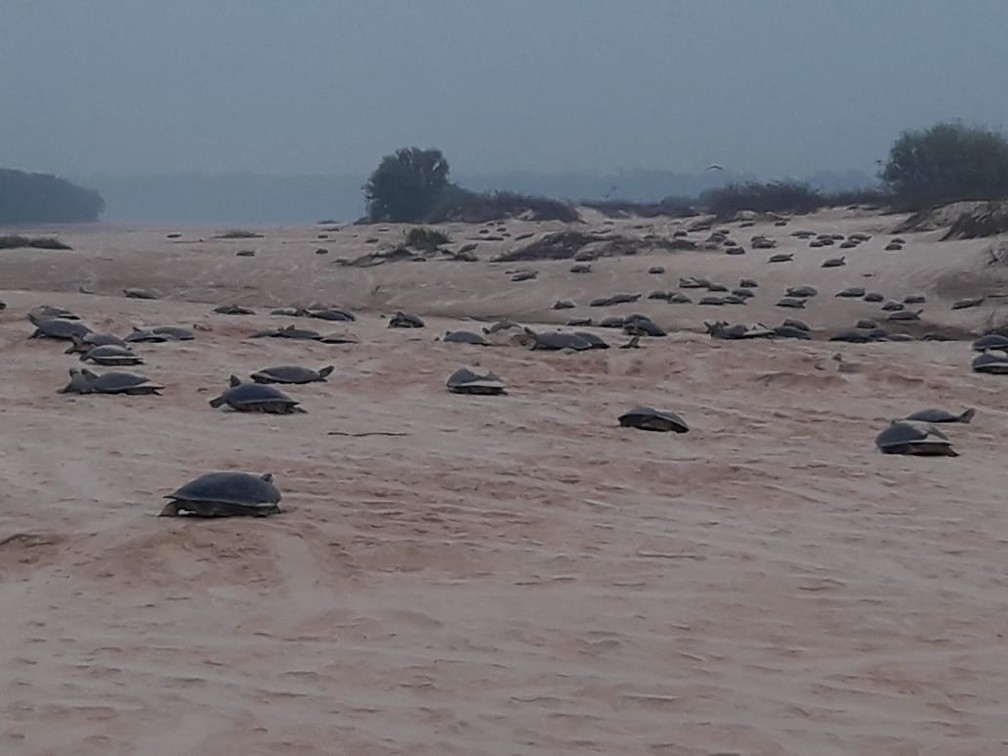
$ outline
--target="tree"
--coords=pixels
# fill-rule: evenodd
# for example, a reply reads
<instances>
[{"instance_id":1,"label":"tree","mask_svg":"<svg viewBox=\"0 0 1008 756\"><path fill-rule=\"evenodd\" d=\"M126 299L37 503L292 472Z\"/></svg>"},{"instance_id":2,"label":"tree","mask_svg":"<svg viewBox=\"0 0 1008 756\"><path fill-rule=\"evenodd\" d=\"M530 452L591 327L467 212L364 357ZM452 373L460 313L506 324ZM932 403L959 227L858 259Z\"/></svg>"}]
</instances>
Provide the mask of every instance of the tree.
<instances>
[{"instance_id":1,"label":"tree","mask_svg":"<svg viewBox=\"0 0 1008 756\"><path fill-rule=\"evenodd\" d=\"M905 130L892 146L888 160L880 175L899 203L911 207L974 199L996 199L1008 196L1008 139L996 132L965 126L958 122L941 122L925 130Z\"/></svg>"},{"instance_id":2,"label":"tree","mask_svg":"<svg viewBox=\"0 0 1008 756\"><path fill-rule=\"evenodd\" d=\"M37 173L29 173L12 169L0 169L0 225L13 224L62 222L87 222L96 220L105 207L104 200L97 191L80 187L53 175Z\"/></svg>"},{"instance_id":3,"label":"tree","mask_svg":"<svg viewBox=\"0 0 1008 756\"><path fill-rule=\"evenodd\" d=\"M449 184L448 180L449 166L441 151L436 149L422 150L416 147L398 149L394 154L384 156L378 167L373 171L363 189L368 205L368 216L371 221L406 222L422 221L436 205Z\"/></svg>"}]
</instances>

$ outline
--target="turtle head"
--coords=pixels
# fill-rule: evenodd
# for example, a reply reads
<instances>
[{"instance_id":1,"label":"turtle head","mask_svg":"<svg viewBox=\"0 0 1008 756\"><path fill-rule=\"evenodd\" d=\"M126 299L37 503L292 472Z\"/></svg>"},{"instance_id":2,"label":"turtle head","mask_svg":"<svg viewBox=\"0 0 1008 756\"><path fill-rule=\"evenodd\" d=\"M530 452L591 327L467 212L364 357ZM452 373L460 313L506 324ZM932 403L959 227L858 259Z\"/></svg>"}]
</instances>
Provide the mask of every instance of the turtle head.
<instances>
[{"instance_id":1,"label":"turtle head","mask_svg":"<svg viewBox=\"0 0 1008 756\"><path fill-rule=\"evenodd\" d=\"M238 376L232 374L229 378L229 387L235 387L241 385L242 381Z\"/></svg>"},{"instance_id":2,"label":"turtle head","mask_svg":"<svg viewBox=\"0 0 1008 756\"><path fill-rule=\"evenodd\" d=\"M263 474L259 476L262 481L269 483L273 483L274 479L273 474L268 472Z\"/></svg>"}]
</instances>

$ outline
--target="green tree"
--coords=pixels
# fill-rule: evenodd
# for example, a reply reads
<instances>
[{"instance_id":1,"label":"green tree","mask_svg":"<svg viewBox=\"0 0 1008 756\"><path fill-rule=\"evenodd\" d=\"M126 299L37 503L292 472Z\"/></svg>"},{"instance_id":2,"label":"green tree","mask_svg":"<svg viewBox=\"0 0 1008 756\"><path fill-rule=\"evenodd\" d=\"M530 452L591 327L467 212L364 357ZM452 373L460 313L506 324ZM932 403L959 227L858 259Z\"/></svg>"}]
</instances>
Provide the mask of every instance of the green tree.
<instances>
[{"instance_id":1,"label":"green tree","mask_svg":"<svg viewBox=\"0 0 1008 756\"><path fill-rule=\"evenodd\" d=\"M967 127L958 122L942 122L924 130L905 130L892 146L888 160L879 176L889 187L898 203L913 207L972 199L995 199L1008 196L1008 139L1003 135L989 130Z\"/></svg>"},{"instance_id":2,"label":"green tree","mask_svg":"<svg viewBox=\"0 0 1008 756\"><path fill-rule=\"evenodd\" d=\"M377 168L373 171L363 189L367 203L368 216L371 221L406 222L423 221L438 203L448 185L449 166L441 151L436 149L422 150L416 147L400 148L393 154L384 156Z\"/></svg>"}]
</instances>

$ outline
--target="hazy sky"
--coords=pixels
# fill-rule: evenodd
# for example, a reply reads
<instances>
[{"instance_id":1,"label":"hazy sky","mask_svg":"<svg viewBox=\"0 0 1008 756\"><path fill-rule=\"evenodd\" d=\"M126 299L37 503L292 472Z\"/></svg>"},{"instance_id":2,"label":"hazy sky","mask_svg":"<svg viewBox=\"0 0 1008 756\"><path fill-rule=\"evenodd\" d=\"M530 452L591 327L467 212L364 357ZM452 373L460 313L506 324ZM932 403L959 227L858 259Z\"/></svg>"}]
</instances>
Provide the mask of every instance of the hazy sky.
<instances>
[{"instance_id":1,"label":"hazy sky","mask_svg":"<svg viewBox=\"0 0 1008 756\"><path fill-rule=\"evenodd\" d=\"M440 147L456 174L513 170L607 172L645 168L696 172L713 162L773 179L822 169L871 171L901 130L952 118L1000 129L1008 126L1008 0L791 0L345 0L2 0L0 165L62 174L179 172L368 173L384 155L401 146Z\"/></svg>"}]
</instances>

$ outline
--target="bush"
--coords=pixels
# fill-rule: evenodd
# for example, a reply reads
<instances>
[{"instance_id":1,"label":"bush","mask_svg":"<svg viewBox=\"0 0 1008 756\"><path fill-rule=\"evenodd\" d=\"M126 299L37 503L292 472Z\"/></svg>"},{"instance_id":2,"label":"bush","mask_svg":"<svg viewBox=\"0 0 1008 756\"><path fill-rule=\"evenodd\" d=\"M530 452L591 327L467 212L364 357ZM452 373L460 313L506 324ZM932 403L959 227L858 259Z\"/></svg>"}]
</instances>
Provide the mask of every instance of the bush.
<instances>
[{"instance_id":1,"label":"bush","mask_svg":"<svg viewBox=\"0 0 1008 756\"><path fill-rule=\"evenodd\" d=\"M780 213L807 214L825 205L822 195L805 183L789 182L775 182L765 183L749 182L742 184L734 183L719 188L706 191L700 195L699 204L711 212L722 218L732 217L740 211L745 210L761 213L771 212Z\"/></svg>"},{"instance_id":2,"label":"bush","mask_svg":"<svg viewBox=\"0 0 1008 756\"><path fill-rule=\"evenodd\" d=\"M449 165L440 150L434 149L422 150L416 147L400 148L393 155L386 155L370 176L363 189L367 203L368 216L371 222L424 222L441 199L442 194L448 186Z\"/></svg>"},{"instance_id":3,"label":"bush","mask_svg":"<svg viewBox=\"0 0 1008 756\"><path fill-rule=\"evenodd\" d=\"M67 181L48 174L31 173L10 169L0 169L0 224L51 223L89 222L97 219L106 206L99 192L77 186Z\"/></svg>"},{"instance_id":4,"label":"bush","mask_svg":"<svg viewBox=\"0 0 1008 756\"><path fill-rule=\"evenodd\" d=\"M988 200L1008 197L1008 140L1004 135L983 129L967 127L957 122L941 122L925 130L904 131L892 146L888 160L880 175L892 191L897 202L903 209L914 209L961 200Z\"/></svg>"},{"instance_id":5,"label":"bush","mask_svg":"<svg viewBox=\"0 0 1008 756\"><path fill-rule=\"evenodd\" d=\"M447 234L434 229L420 227L410 229L406 237L406 242L408 246L425 251L433 251L443 244L451 243L451 237Z\"/></svg>"},{"instance_id":6,"label":"bush","mask_svg":"<svg viewBox=\"0 0 1008 756\"><path fill-rule=\"evenodd\" d=\"M428 218L428 222L457 222L480 223L522 216L529 220L554 220L564 222L579 222L580 218L575 208L569 204L558 200L506 191L486 193L475 193L450 184Z\"/></svg>"}]
</instances>

